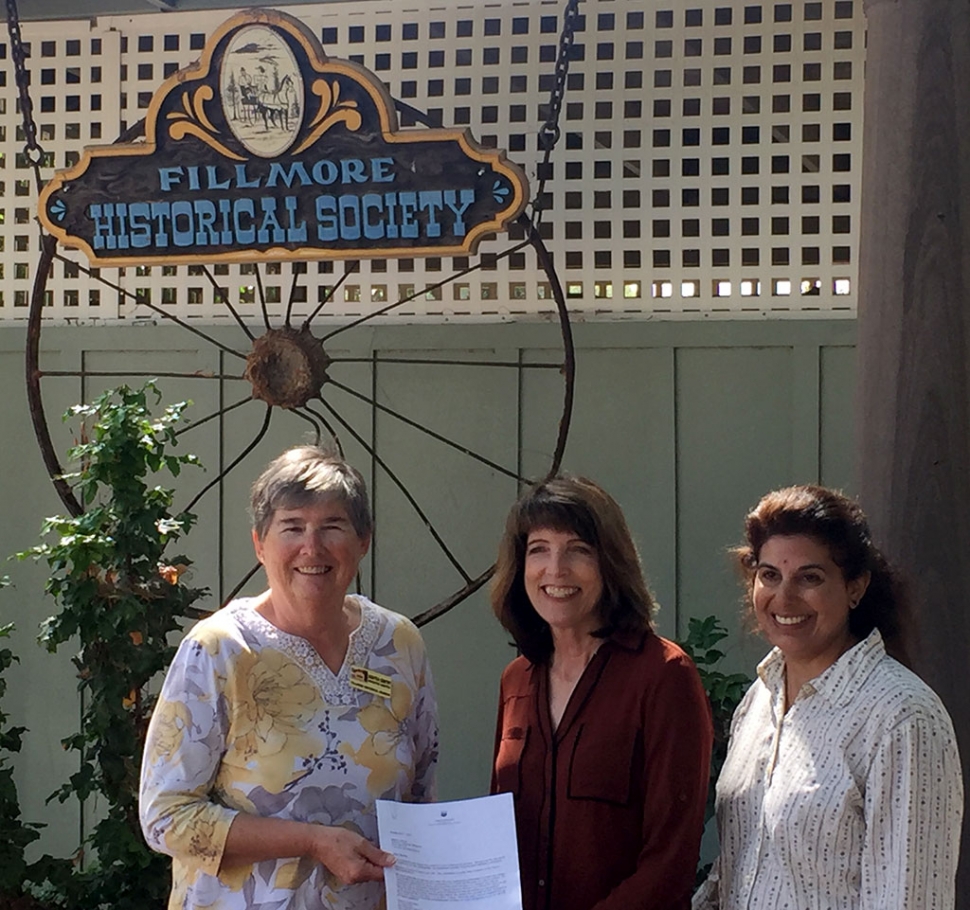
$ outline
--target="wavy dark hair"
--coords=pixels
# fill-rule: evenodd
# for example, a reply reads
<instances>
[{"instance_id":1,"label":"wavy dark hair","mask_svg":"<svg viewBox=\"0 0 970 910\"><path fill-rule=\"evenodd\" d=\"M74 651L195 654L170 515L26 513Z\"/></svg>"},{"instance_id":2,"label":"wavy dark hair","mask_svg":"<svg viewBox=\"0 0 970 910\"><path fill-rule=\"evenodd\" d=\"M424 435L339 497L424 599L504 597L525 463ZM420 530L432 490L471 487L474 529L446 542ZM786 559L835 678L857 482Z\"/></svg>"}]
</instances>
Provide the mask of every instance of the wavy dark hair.
<instances>
[{"instance_id":1,"label":"wavy dark hair","mask_svg":"<svg viewBox=\"0 0 970 910\"><path fill-rule=\"evenodd\" d=\"M827 548L833 561L839 566L846 581L853 581L869 571L870 581L863 596L849 615L849 630L857 639L862 640L876 628L881 631L888 653L909 667L911 628L908 601L903 581L872 541L867 518L858 503L838 491L815 485L798 485L767 493L745 519L746 544L734 551L746 583L748 607L754 609L751 600L754 577L762 546L772 536L808 536Z\"/></svg>"},{"instance_id":2,"label":"wavy dark hair","mask_svg":"<svg viewBox=\"0 0 970 910\"><path fill-rule=\"evenodd\" d=\"M526 658L535 663L545 663L551 658L553 647L551 630L531 604L524 586L525 551L529 533L536 529L545 528L574 533L594 549L598 556L604 591L596 610L602 625L593 635L604 638L616 632L652 630L655 605L644 578L637 550L620 507L613 498L594 482L585 478L559 475L532 487L514 505L509 513L501 542L491 589L491 602L494 613Z\"/></svg>"}]
</instances>

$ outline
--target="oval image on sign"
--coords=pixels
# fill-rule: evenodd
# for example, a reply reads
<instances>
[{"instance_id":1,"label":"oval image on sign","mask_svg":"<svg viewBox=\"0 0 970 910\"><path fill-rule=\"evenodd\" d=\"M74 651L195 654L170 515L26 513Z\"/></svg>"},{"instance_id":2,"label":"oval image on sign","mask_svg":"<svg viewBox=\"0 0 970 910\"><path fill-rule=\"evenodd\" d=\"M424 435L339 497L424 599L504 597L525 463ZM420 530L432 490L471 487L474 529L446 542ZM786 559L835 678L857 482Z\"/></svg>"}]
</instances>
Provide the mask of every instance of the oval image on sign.
<instances>
[{"instance_id":1,"label":"oval image on sign","mask_svg":"<svg viewBox=\"0 0 970 910\"><path fill-rule=\"evenodd\" d=\"M281 155L291 146L303 122L304 85L295 57L280 35L270 28L262 25L254 25L240 30L232 39L223 58L220 81L223 108L231 130L247 150L260 157L271 158Z\"/></svg>"}]
</instances>

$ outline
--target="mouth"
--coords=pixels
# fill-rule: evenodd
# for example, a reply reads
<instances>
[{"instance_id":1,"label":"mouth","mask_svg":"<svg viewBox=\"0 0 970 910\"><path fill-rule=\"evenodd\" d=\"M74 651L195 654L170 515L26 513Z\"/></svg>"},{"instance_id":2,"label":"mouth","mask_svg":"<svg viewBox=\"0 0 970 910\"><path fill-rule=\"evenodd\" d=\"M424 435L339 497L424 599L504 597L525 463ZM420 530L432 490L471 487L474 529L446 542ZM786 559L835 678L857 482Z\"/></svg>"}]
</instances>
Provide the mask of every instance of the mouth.
<instances>
[{"instance_id":1,"label":"mouth","mask_svg":"<svg viewBox=\"0 0 970 910\"><path fill-rule=\"evenodd\" d=\"M304 575L323 575L332 571L332 567L328 566L301 566L295 567L295 571L299 574Z\"/></svg>"},{"instance_id":2,"label":"mouth","mask_svg":"<svg viewBox=\"0 0 970 910\"><path fill-rule=\"evenodd\" d=\"M541 589L546 595L555 599L566 599L578 593L580 589L574 586L556 586L546 585Z\"/></svg>"},{"instance_id":3,"label":"mouth","mask_svg":"<svg viewBox=\"0 0 970 910\"><path fill-rule=\"evenodd\" d=\"M811 617L808 615L784 615L774 614L773 619L780 625L790 627L798 626L807 622Z\"/></svg>"}]
</instances>

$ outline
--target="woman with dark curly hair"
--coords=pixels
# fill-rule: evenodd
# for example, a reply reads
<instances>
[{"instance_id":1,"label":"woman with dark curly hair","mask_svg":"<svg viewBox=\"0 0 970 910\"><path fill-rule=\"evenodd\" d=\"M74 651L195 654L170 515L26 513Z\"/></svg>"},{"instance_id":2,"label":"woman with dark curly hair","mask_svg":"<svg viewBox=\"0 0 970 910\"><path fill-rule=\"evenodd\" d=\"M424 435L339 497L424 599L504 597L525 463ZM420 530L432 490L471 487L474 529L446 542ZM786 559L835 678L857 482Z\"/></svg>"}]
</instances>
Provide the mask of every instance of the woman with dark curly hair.
<instances>
[{"instance_id":1,"label":"woman with dark curly hair","mask_svg":"<svg viewBox=\"0 0 970 910\"><path fill-rule=\"evenodd\" d=\"M837 492L817 486L795 486L767 494L746 518L746 544L736 551L751 608L760 630L774 648L758 667L758 677L735 712L727 757L717 785L717 812L722 855L694 900L694 910L834 910L953 910L963 802L960 762L951 720L938 697L907 666L907 607L898 578L871 540L867 521L858 504Z\"/></svg>"},{"instance_id":2,"label":"woman with dark curly hair","mask_svg":"<svg viewBox=\"0 0 970 910\"><path fill-rule=\"evenodd\" d=\"M514 794L524 910L630 910L634 908L687 909L694 881L707 792L712 736L710 709L695 666L680 648L655 634L651 619L654 607L627 524L617 503L592 481L560 476L530 489L512 508L502 540L492 592L492 608L523 654L508 666L502 678L492 790Z\"/></svg>"}]
</instances>

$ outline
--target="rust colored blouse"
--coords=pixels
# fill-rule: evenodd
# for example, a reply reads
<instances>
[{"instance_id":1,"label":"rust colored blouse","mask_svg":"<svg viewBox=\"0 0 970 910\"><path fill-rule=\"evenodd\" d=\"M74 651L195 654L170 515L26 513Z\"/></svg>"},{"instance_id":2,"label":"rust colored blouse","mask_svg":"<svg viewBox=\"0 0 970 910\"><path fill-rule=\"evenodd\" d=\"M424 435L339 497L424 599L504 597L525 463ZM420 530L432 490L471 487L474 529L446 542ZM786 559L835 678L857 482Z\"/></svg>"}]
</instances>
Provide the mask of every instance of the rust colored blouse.
<instances>
[{"instance_id":1,"label":"rust colored blouse","mask_svg":"<svg viewBox=\"0 0 970 910\"><path fill-rule=\"evenodd\" d=\"M694 664L677 645L648 632L606 639L579 679L555 733L550 721L547 668L518 657L503 672L491 791L514 794L524 910L685 910L689 908L702 833L713 734L709 704Z\"/></svg>"}]
</instances>

